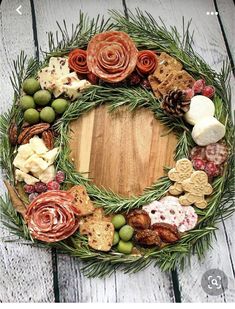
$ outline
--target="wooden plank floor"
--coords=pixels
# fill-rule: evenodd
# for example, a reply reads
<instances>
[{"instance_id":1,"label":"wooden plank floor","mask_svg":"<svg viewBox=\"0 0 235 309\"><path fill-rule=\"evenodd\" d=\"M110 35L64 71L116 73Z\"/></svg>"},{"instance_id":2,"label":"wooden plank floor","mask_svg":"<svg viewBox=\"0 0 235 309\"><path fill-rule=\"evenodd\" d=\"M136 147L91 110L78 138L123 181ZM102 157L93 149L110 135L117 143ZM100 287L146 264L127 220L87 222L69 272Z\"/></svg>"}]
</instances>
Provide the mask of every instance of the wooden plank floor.
<instances>
[{"instance_id":1,"label":"wooden plank floor","mask_svg":"<svg viewBox=\"0 0 235 309\"><path fill-rule=\"evenodd\" d=\"M102 279L86 279L81 272L82 264L75 259L46 250L36 248L20 243L4 243L0 238L0 302L146 302L235 302L235 248L234 217L221 223L216 234L218 240L213 242L213 250L208 251L203 261L199 262L196 257L192 257L191 264L182 273L179 269L171 273L162 273L156 268L151 267L134 275L126 275L118 271L108 278ZM156 19L160 16L167 25L175 25L179 30L182 25L182 15L188 20L192 18L192 29L195 33L195 48L215 70L219 70L223 61L228 55L232 66L234 62L234 36L235 8L233 0L163 0L138 0L134 1L128 0L66 0L38 0L2 0L0 10L0 86L1 112L7 111L11 103L12 93L8 76L11 70L12 61L23 48L28 55L39 56L40 46L44 51L47 47L47 39L46 32L56 30L56 21L61 22L64 18L68 24L77 22L80 9L85 12L91 17L95 17L99 12L107 17L109 9L117 9L125 13L128 9L133 10L137 7L150 12ZM205 271L212 268L218 268L224 271L228 277L229 287L221 296L209 296L201 289L201 278ZM233 99L235 103L234 74L231 81ZM22 17L14 10L22 4ZM0 235L8 236L7 231L0 227ZM206 12L213 12L218 10L219 15L207 15ZM1 182L1 193L4 190Z\"/></svg>"}]
</instances>

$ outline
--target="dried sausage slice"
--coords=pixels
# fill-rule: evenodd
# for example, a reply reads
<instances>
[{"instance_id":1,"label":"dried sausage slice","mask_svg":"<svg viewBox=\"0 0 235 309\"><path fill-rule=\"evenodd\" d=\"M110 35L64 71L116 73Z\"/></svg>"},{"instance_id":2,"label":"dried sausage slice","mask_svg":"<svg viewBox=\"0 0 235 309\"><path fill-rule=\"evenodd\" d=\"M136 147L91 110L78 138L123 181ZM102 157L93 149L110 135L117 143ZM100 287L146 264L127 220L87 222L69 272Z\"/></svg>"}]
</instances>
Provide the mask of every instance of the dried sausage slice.
<instances>
[{"instance_id":1,"label":"dried sausage slice","mask_svg":"<svg viewBox=\"0 0 235 309\"><path fill-rule=\"evenodd\" d=\"M213 162L217 165L220 165L226 161L228 157L228 150L226 145L219 143L214 143L206 146L205 150L205 154L208 161Z\"/></svg>"}]
</instances>

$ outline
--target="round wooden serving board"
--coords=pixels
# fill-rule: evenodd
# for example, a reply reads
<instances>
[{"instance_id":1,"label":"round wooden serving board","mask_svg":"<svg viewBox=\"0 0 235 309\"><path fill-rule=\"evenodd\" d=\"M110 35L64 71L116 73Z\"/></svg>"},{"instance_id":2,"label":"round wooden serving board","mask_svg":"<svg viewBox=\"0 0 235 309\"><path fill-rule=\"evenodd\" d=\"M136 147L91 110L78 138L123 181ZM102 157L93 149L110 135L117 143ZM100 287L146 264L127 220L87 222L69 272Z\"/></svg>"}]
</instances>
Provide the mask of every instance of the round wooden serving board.
<instances>
[{"instance_id":1,"label":"round wooden serving board","mask_svg":"<svg viewBox=\"0 0 235 309\"><path fill-rule=\"evenodd\" d=\"M109 113L107 106L100 106L71 123L71 140L70 144L71 152L71 157L78 171L84 173L91 178L96 185L104 187L125 196L137 195L141 194L146 187L149 186L159 178L164 175L163 166L174 166L173 154L177 141L173 133L163 136L167 132L167 128L154 118L153 113L146 109L140 109L133 112L128 111L125 107L119 108L116 112Z\"/></svg>"}]
</instances>

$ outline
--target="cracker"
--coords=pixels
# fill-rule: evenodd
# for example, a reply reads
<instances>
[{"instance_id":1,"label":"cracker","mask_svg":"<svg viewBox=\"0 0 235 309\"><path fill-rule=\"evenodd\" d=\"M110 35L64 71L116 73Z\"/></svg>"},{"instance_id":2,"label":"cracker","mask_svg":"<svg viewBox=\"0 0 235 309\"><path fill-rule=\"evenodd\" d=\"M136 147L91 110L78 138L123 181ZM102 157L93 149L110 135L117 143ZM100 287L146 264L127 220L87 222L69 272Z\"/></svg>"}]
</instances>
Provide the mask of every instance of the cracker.
<instances>
[{"instance_id":1,"label":"cracker","mask_svg":"<svg viewBox=\"0 0 235 309\"><path fill-rule=\"evenodd\" d=\"M70 192L74 197L74 206L79 210L81 218L83 216L84 216L88 215L94 212L95 208L88 195L84 186L76 185L77 186L73 186L68 192Z\"/></svg>"},{"instance_id":2,"label":"cracker","mask_svg":"<svg viewBox=\"0 0 235 309\"><path fill-rule=\"evenodd\" d=\"M162 95L161 94L158 89L158 87L160 84L160 83L153 75L149 75L148 79L151 86L153 92L156 98L159 98L157 99L161 98Z\"/></svg>"},{"instance_id":3,"label":"cracker","mask_svg":"<svg viewBox=\"0 0 235 309\"><path fill-rule=\"evenodd\" d=\"M189 73L184 70L176 72L174 72L170 77L170 79L168 75L168 79L165 81L162 82L158 87L158 89L161 93L163 95L167 94L169 91L178 89L181 90L185 90L189 88L192 88L195 82L195 80Z\"/></svg>"},{"instance_id":4,"label":"cracker","mask_svg":"<svg viewBox=\"0 0 235 309\"><path fill-rule=\"evenodd\" d=\"M169 74L173 71L180 71L183 67L183 65L177 60L166 53L164 52L162 52L158 58L158 63L157 68L153 74L155 78L161 82L167 78Z\"/></svg>"},{"instance_id":5,"label":"cracker","mask_svg":"<svg viewBox=\"0 0 235 309\"><path fill-rule=\"evenodd\" d=\"M99 221L95 221L91 223L90 222L88 237L88 245L92 248L96 250L103 251L108 251L111 249L113 241L114 233L114 228L113 224L109 222Z\"/></svg>"}]
</instances>

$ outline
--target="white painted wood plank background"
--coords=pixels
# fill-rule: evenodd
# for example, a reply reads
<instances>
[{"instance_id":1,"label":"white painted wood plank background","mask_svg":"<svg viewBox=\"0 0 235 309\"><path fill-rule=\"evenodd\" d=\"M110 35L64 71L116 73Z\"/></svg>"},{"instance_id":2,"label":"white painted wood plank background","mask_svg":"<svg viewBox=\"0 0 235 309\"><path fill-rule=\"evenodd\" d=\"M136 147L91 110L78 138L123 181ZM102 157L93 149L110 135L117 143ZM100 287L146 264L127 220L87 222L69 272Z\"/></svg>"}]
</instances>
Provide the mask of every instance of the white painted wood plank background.
<instances>
[{"instance_id":1,"label":"white painted wood plank background","mask_svg":"<svg viewBox=\"0 0 235 309\"><path fill-rule=\"evenodd\" d=\"M192 264L186 268L184 272L178 271L178 276L180 293L175 297L171 273L162 273L156 268L151 267L135 275L128 275L118 272L106 279L87 279L81 273L81 263L74 259L63 255L57 255L57 270L53 276L51 252L18 244L7 244L0 241L0 302L38 301L85 302L172 302L176 301L189 302L230 302L235 301L234 259L235 253L235 238L232 227L234 223L234 217L220 225L217 235L217 242L214 242L214 249L208 252L204 261L199 263L196 258L192 258ZM231 14L234 18L234 5L232 1L219 0L215 2L211 0L179 0L148 0L144 1L100 0L95 1L69 0L65 2L61 0L36 0L8 1L2 1L0 15L1 20L0 27L0 56L1 62L0 85L1 112L7 109L11 101L12 92L8 78L11 62L23 48L29 55L35 55L35 38L44 51L47 46L47 40L46 31L56 31L56 20L60 22L65 19L68 25L78 21L79 10L87 12L90 17L94 17L99 13L107 15L107 9L115 9L124 10L123 3L132 10L137 7L150 12L156 19L160 15L167 24L175 25L179 30L182 24L182 14L187 19L193 18L192 28L195 32L195 48L207 61L211 66L218 70L227 54L225 43L217 16L206 16L206 11L215 11L215 3L219 9L220 16L229 44L230 49L235 46L230 42L233 34ZM204 271L214 267L224 270L229 279L229 289L219 297L208 297L201 288L200 281ZM21 3L23 16L18 15L15 10ZM32 19L36 30L32 32ZM35 12L36 21L32 16L32 11ZM53 279L56 283L53 291Z\"/></svg>"}]
</instances>

